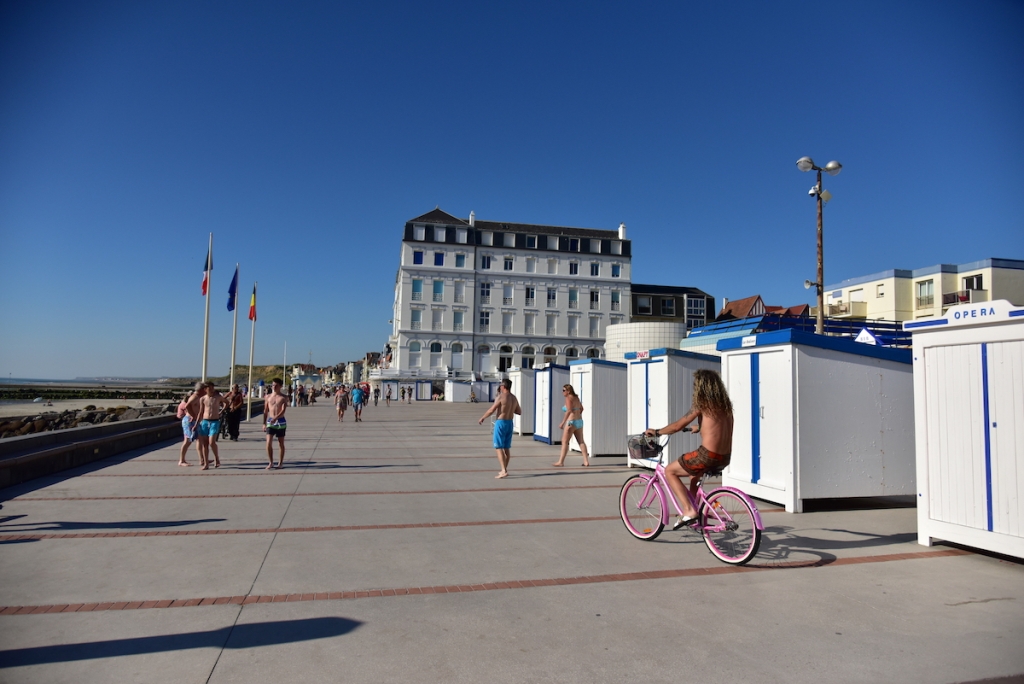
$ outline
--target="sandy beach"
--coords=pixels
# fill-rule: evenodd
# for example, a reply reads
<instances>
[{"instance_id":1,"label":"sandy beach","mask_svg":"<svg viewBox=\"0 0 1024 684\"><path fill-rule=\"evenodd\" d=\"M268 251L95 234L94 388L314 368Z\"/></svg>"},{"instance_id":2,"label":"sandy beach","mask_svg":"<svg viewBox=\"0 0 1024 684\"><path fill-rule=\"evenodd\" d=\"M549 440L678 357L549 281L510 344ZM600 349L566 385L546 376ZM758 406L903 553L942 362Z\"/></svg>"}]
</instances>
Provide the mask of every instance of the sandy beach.
<instances>
[{"instance_id":1,"label":"sandy beach","mask_svg":"<svg viewBox=\"0 0 1024 684\"><path fill-rule=\"evenodd\" d=\"M90 405L105 408L121 406L127 406L131 408L143 408L143 400L132 399L127 400L112 398L106 400L94 398L90 399L56 400L51 402L53 406L47 406L45 401L40 403L28 402L16 402L8 401L0 402L0 417L4 418L14 416L29 416L42 415L48 413L58 413L68 410L78 410ZM172 402L168 400L159 400L152 399L144 401L149 407L165 405Z\"/></svg>"}]
</instances>

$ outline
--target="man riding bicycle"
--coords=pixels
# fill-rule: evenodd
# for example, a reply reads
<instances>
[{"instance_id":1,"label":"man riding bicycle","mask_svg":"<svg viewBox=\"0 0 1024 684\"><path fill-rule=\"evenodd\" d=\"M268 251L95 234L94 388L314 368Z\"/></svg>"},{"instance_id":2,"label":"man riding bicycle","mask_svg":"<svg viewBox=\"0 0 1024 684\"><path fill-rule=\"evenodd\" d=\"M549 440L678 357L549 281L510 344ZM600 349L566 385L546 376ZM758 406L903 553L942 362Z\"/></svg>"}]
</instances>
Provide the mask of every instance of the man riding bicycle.
<instances>
[{"instance_id":1,"label":"man riding bicycle","mask_svg":"<svg viewBox=\"0 0 1024 684\"><path fill-rule=\"evenodd\" d=\"M730 463L733 428L733 408L723 381L717 372L703 369L694 372L693 401L691 410L680 419L661 429L647 429L644 434L653 438L680 432L696 419L697 425L691 432L701 434L701 446L695 451L684 454L665 468L666 480L684 510L673 527L674 531L697 521L697 512L693 507L690 497L686 496L682 476L690 476L690 493L695 495L698 481L707 471L719 471Z\"/></svg>"}]
</instances>

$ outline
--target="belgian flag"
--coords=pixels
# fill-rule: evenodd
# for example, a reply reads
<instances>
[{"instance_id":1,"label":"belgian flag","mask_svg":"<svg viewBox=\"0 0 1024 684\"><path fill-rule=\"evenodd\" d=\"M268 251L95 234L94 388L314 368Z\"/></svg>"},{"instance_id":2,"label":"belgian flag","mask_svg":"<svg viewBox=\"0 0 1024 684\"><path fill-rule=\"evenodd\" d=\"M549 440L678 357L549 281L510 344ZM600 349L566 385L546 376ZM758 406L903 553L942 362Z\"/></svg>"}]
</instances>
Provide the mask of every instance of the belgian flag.
<instances>
[{"instance_id":1,"label":"belgian flag","mask_svg":"<svg viewBox=\"0 0 1024 684\"><path fill-rule=\"evenodd\" d=\"M248 316L249 320L255 321L257 316L256 311L256 286L254 283L254 286L251 298L249 312Z\"/></svg>"}]
</instances>

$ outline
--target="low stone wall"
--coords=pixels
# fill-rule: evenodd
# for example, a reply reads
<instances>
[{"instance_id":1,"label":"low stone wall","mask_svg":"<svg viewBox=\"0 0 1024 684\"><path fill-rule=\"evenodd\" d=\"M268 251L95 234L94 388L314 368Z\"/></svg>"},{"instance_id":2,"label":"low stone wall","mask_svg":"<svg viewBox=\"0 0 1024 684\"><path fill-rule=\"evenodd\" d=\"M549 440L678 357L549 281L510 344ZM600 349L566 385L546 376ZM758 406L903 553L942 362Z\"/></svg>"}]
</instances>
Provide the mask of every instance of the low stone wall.
<instances>
[{"instance_id":1,"label":"low stone wall","mask_svg":"<svg viewBox=\"0 0 1024 684\"><path fill-rule=\"evenodd\" d=\"M55 430L63 430L80 426L135 420L143 418L176 413L176 404L161 405L151 407L131 408L126 406L85 410L68 410L61 412L37 413L0 419L0 439L6 439Z\"/></svg>"},{"instance_id":2,"label":"low stone wall","mask_svg":"<svg viewBox=\"0 0 1024 684\"><path fill-rule=\"evenodd\" d=\"M0 440L0 489L113 456L124 452L162 442L182 440L181 421L173 414L56 430ZM263 410L263 400L252 402L252 416L259 416Z\"/></svg>"}]
</instances>

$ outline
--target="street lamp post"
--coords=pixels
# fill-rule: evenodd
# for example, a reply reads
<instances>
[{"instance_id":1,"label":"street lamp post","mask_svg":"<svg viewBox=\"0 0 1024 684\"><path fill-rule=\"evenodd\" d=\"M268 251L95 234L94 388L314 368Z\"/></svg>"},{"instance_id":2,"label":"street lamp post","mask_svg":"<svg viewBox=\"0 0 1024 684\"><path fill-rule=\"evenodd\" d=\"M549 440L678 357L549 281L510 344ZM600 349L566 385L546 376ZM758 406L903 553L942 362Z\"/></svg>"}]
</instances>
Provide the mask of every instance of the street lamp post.
<instances>
[{"instance_id":1,"label":"street lamp post","mask_svg":"<svg viewBox=\"0 0 1024 684\"><path fill-rule=\"evenodd\" d=\"M816 334L824 334L824 315L823 242L823 204L828 202L831 198L831 194L826 190L822 190L822 170L833 176L838 175L842 169L842 165L836 161L831 161L823 168L816 166L810 157L804 157L795 162L799 169L804 172L813 170L817 172L817 184L809 190L809 195L816 197L817 201L817 269L816 282L805 281L805 287L809 288L812 284L816 287L817 299Z\"/></svg>"}]
</instances>

